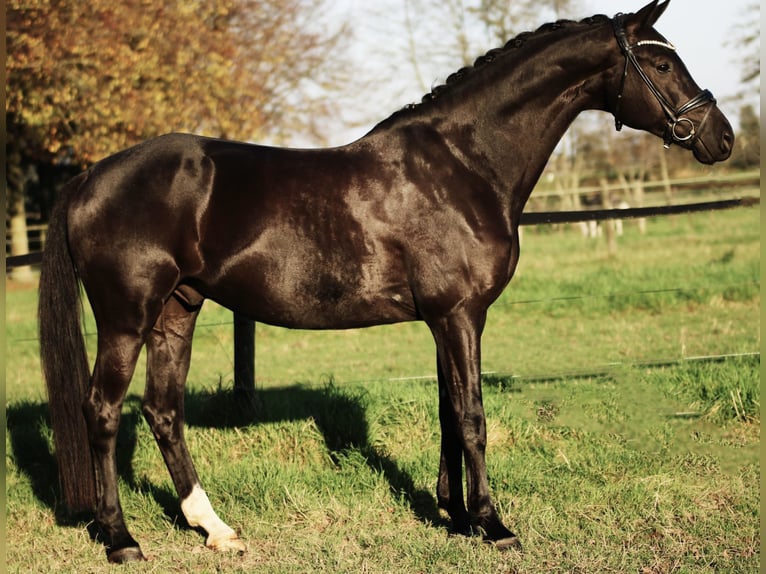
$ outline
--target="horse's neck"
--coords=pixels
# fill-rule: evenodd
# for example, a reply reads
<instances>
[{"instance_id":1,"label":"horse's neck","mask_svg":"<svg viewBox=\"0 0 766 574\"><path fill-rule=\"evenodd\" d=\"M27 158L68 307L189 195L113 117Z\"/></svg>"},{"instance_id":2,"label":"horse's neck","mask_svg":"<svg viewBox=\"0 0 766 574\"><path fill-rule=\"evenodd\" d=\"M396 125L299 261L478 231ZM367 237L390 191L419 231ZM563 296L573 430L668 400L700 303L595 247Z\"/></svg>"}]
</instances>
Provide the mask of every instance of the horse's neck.
<instances>
[{"instance_id":1,"label":"horse's neck","mask_svg":"<svg viewBox=\"0 0 766 574\"><path fill-rule=\"evenodd\" d=\"M589 109L605 109L608 89L604 84L612 75L607 71L615 67L617 50L610 26L589 26L575 29L572 34L549 34L550 43L542 49L526 54L496 73L504 75L495 87L485 86L483 117L485 121L477 121L476 142L484 151L493 170L498 174L500 183L507 182L506 194L513 194L513 200L520 212L553 151L574 119L583 111Z\"/></svg>"},{"instance_id":2,"label":"horse's neck","mask_svg":"<svg viewBox=\"0 0 766 574\"><path fill-rule=\"evenodd\" d=\"M587 109L605 109L607 88L603 85L611 75L608 70L615 67L619 55L610 24L605 22L599 25L571 24L572 29L548 33L538 38L529 37L528 44L475 72L472 76L424 108L422 117L414 116L411 121L428 123L436 128L471 165L474 170L493 182L493 187L510 209L509 216L516 220L555 147L578 114Z\"/></svg>"}]
</instances>

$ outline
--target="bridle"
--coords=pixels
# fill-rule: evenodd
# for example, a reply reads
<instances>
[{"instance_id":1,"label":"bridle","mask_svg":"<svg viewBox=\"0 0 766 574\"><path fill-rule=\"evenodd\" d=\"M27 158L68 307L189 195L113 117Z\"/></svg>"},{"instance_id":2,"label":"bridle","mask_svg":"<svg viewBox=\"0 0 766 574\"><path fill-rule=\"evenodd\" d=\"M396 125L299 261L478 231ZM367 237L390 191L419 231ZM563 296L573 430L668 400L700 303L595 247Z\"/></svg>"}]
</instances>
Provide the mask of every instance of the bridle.
<instances>
[{"instance_id":1,"label":"bridle","mask_svg":"<svg viewBox=\"0 0 766 574\"><path fill-rule=\"evenodd\" d=\"M620 118L620 110L625 83L631 63L645 84L658 101L668 120L667 128L664 137L664 145L667 149L673 142L680 143L693 144L702 128L716 100L711 92L705 89L677 109L664 97L641 67L634 53L635 48L648 45L660 46L675 52L676 47L668 42L656 40L647 40L639 41L632 45L628 42L624 25L625 14L619 13L613 18L614 32L618 43L625 58L625 65L621 81L614 113L616 130L620 131L623 124ZM693 121L684 115L691 111L708 103L713 104L708 109L697 128ZM685 125L689 130L687 135L679 134L678 129L680 125Z\"/></svg>"}]
</instances>

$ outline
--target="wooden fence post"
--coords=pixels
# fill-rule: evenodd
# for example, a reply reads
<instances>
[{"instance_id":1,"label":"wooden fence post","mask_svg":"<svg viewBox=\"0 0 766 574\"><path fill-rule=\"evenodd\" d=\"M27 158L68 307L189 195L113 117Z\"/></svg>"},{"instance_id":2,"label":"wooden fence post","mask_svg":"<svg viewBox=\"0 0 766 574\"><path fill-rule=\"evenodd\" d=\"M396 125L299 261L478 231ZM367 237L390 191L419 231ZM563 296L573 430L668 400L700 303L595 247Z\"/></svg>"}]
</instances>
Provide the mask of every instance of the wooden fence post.
<instances>
[{"instance_id":1,"label":"wooden fence post","mask_svg":"<svg viewBox=\"0 0 766 574\"><path fill-rule=\"evenodd\" d=\"M234 312L234 387L235 393L243 395L252 402L255 398L255 322Z\"/></svg>"}]
</instances>

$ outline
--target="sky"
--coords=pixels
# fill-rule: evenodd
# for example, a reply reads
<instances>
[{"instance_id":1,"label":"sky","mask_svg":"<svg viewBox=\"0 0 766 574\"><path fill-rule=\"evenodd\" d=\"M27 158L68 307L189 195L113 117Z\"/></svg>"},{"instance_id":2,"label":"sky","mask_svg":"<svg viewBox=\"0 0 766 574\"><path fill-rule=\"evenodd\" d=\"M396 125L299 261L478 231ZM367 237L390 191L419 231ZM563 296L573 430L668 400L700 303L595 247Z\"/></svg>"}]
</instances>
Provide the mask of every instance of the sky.
<instances>
[{"instance_id":1,"label":"sky","mask_svg":"<svg viewBox=\"0 0 766 574\"><path fill-rule=\"evenodd\" d=\"M416 78L411 65L404 58L400 47L408 42L403 23L407 0L378 0L374 3L364 0L337 0L333 13L348 21L352 31L351 51L354 55L354 66L358 71L359 81L358 92L354 94L355 85L348 86L350 93L360 99L349 106L351 120L359 123L355 128L335 130L328 144L338 145L359 137L375 124L406 104L418 101L427 90ZM725 114L735 121L742 103L733 97L741 90L742 58L739 48L732 39L737 25L742 25L744 9L754 0L672 0L655 28L676 46L679 55L700 87L712 90ZM581 0L578 12L559 16L576 20L595 14L613 15L618 12L637 12L649 0ZM447 75L460 67L460 61L443 68L425 65L421 71L424 79L434 85L442 83ZM536 26L551 20L549 15L542 13ZM759 111L760 103L757 97L753 102ZM419 14L411 14L417 25ZM371 86L363 84L373 78ZM367 72L368 78L361 78Z\"/></svg>"}]
</instances>

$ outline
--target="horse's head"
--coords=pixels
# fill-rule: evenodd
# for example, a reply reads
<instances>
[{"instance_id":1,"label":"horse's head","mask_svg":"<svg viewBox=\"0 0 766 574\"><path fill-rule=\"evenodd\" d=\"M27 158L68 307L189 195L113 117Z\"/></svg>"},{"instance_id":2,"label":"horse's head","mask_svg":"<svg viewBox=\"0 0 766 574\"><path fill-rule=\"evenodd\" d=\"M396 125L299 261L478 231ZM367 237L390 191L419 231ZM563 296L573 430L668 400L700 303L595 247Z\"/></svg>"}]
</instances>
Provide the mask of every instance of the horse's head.
<instances>
[{"instance_id":1,"label":"horse's head","mask_svg":"<svg viewBox=\"0 0 766 574\"><path fill-rule=\"evenodd\" d=\"M734 138L730 123L716 105L716 100L708 90L701 90L694 81L672 45L652 27L667 7L669 0L660 4L655 0L634 14L626 15L618 14L613 21L616 40L623 57L618 65L617 89L610 98L610 109L613 111L618 131L623 124L655 134L663 138L667 147L674 143L691 150L698 161L708 164L727 159L731 154Z\"/></svg>"}]
</instances>

